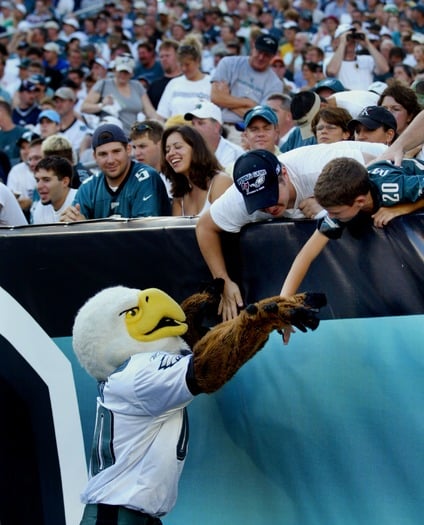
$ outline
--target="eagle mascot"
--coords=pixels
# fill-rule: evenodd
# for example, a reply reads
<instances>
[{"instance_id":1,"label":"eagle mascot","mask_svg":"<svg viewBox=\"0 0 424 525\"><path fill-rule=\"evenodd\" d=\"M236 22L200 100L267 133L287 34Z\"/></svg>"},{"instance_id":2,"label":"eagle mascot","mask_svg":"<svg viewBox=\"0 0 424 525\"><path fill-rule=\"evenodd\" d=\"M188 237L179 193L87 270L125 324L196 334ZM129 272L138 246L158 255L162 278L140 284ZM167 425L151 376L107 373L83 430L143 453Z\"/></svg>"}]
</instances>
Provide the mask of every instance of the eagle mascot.
<instances>
[{"instance_id":1,"label":"eagle mascot","mask_svg":"<svg viewBox=\"0 0 424 525\"><path fill-rule=\"evenodd\" d=\"M273 330L291 330L292 325L303 331L318 328L317 312L326 302L324 294L302 293L289 298L273 297L249 305L234 319L209 328L211 316L216 313L224 281L217 279L206 291L190 296L180 305L163 291L155 288L141 290L118 286L104 289L85 303L77 314L73 329L73 348L80 362L87 372L97 380L99 393L88 484L81 497L85 507L81 525L161 525L160 518L170 511L176 502L178 483L187 452L188 426L186 407L197 394L214 392L227 382L247 360L262 348Z\"/></svg>"}]
</instances>

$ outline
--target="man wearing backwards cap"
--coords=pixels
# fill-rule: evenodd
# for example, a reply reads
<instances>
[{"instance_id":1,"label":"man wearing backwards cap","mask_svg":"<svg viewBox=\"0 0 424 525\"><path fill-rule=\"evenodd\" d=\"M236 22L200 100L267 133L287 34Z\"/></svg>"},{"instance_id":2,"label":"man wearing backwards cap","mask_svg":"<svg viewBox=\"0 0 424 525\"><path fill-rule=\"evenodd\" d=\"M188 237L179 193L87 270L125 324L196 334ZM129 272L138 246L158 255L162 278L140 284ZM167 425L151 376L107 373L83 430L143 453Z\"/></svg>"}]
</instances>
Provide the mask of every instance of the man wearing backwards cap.
<instances>
[{"instance_id":1,"label":"man wearing backwards cap","mask_svg":"<svg viewBox=\"0 0 424 525\"><path fill-rule=\"evenodd\" d=\"M201 252L214 278L223 278L225 282L220 309L224 320L235 318L244 303L238 286L228 275L222 249L220 235L222 231L237 233L247 224L282 217L288 217L294 219L317 218L322 212L322 208L313 202L314 188L317 179L322 169L330 160L340 157L354 158L363 165L373 159L376 155L373 144L348 141L343 141L336 144L324 144L301 147L276 157L273 153L263 149L246 152L235 162L233 175L234 183L213 203L208 211L199 218L196 229L196 235Z\"/></svg>"},{"instance_id":2,"label":"man wearing backwards cap","mask_svg":"<svg viewBox=\"0 0 424 525\"><path fill-rule=\"evenodd\" d=\"M223 122L232 125L242 120L246 111L259 104L265 103L268 96L274 93L280 93L284 90L282 83L270 66L272 60L278 49L278 40L270 34L261 33L256 39L249 56L232 56L222 58L212 76L211 101L222 109ZM237 141L237 131L233 136ZM230 132L234 132L234 128L230 128ZM234 138L230 134L230 141Z\"/></svg>"},{"instance_id":3,"label":"man wearing backwards cap","mask_svg":"<svg viewBox=\"0 0 424 525\"><path fill-rule=\"evenodd\" d=\"M149 166L131 160L131 146L125 133L119 126L112 124L105 124L98 127L92 136L92 145L94 158L101 170L99 174L89 178L78 189L73 205L66 209L60 218L61 222L72 222L89 219L96 219L116 216L128 218L171 215L170 203L165 186L156 170Z\"/></svg>"},{"instance_id":4,"label":"man wearing backwards cap","mask_svg":"<svg viewBox=\"0 0 424 525\"><path fill-rule=\"evenodd\" d=\"M222 116L221 109L210 101L204 101L196 105L193 110L184 115L185 120L192 121L193 126L203 137L210 148L214 153L219 162L224 168L234 162L244 151L241 147L226 139L222 135Z\"/></svg>"},{"instance_id":5,"label":"man wearing backwards cap","mask_svg":"<svg viewBox=\"0 0 424 525\"><path fill-rule=\"evenodd\" d=\"M294 131L282 145L279 150L284 153L303 146L316 144L316 138L313 132L311 123L315 116L319 112L321 105L321 100L318 94L311 91L301 91L293 96L290 106L292 117L296 124Z\"/></svg>"}]
</instances>

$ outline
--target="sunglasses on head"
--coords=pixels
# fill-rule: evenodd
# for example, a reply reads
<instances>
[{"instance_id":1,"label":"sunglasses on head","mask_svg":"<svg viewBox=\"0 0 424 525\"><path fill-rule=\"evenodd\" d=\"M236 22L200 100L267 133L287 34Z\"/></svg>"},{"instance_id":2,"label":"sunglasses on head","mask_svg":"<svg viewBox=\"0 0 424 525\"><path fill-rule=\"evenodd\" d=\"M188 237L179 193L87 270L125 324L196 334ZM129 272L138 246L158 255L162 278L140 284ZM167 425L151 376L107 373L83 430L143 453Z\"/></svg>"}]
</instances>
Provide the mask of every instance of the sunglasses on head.
<instances>
[{"instance_id":1,"label":"sunglasses on head","mask_svg":"<svg viewBox=\"0 0 424 525\"><path fill-rule=\"evenodd\" d=\"M131 126L132 131L141 132L148 131L146 130L151 130L151 127L147 124L141 123L137 123Z\"/></svg>"}]
</instances>

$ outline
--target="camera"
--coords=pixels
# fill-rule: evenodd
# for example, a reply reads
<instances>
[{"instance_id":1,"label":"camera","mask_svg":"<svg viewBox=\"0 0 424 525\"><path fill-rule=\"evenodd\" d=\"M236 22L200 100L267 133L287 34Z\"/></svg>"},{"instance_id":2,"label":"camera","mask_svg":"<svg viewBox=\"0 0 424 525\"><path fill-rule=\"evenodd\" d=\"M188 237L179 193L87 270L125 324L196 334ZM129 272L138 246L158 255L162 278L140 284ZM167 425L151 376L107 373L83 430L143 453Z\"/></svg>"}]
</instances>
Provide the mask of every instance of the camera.
<instances>
[{"instance_id":1,"label":"camera","mask_svg":"<svg viewBox=\"0 0 424 525\"><path fill-rule=\"evenodd\" d=\"M365 34L357 31L355 28L353 28L350 33L347 37L347 40L365 40Z\"/></svg>"}]
</instances>

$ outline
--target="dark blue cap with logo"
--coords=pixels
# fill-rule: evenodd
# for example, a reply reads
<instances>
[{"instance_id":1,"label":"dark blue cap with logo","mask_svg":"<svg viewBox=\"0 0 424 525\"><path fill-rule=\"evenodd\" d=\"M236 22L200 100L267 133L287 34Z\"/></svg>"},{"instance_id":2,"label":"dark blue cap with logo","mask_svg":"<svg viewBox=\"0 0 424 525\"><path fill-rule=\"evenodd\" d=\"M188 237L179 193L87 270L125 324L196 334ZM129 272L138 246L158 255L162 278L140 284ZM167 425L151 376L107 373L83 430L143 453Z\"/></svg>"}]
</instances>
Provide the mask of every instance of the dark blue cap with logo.
<instances>
[{"instance_id":1,"label":"dark blue cap with logo","mask_svg":"<svg viewBox=\"0 0 424 525\"><path fill-rule=\"evenodd\" d=\"M256 39L254 45L257 50L273 55L275 55L278 49L278 40L274 36L265 33L261 33Z\"/></svg>"},{"instance_id":2,"label":"dark blue cap with logo","mask_svg":"<svg viewBox=\"0 0 424 525\"><path fill-rule=\"evenodd\" d=\"M390 129L397 130L397 123L395 118L389 110L381 106L366 106L359 114L356 118L351 120L348 124L349 131L354 131L357 125L361 124L370 130L374 130L380 127L385 126Z\"/></svg>"},{"instance_id":3,"label":"dark blue cap with logo","mask_svg":"<svg viewBox=\"0 0 424 525\"><path fill-rule=\"evenodd\" d=\"M235 186L242 195L249 214L276 205L279 198L279 186L278 177L282 170L281 165L277 157L269 151L261 149L249 151L241 155L236 161L234 165L233 175Z\"/></svg>"},{"instance_id":4,"label":"dark blue cap with logo","mask_svg":"<svg viewBox=\"0 0 424 525\"><path fill-rule=\"evenodd\" d=\"M46 85L46 80L44 76L40 74L34 74L30 76L28 80L33 83L36 84Z\"/></svg>"},{"instance_id":5,"label":"dark blue cap with logo","mask_svg":"<svg viewBox=\"0 0 424 525\"><path fill-rule=\"evenodd\" d=\"M38 89L36 84L35 84L28 80L23 80L19 88L19 92L27 91L30 92L36 91Z\"/></svg>"}]
</instances>

